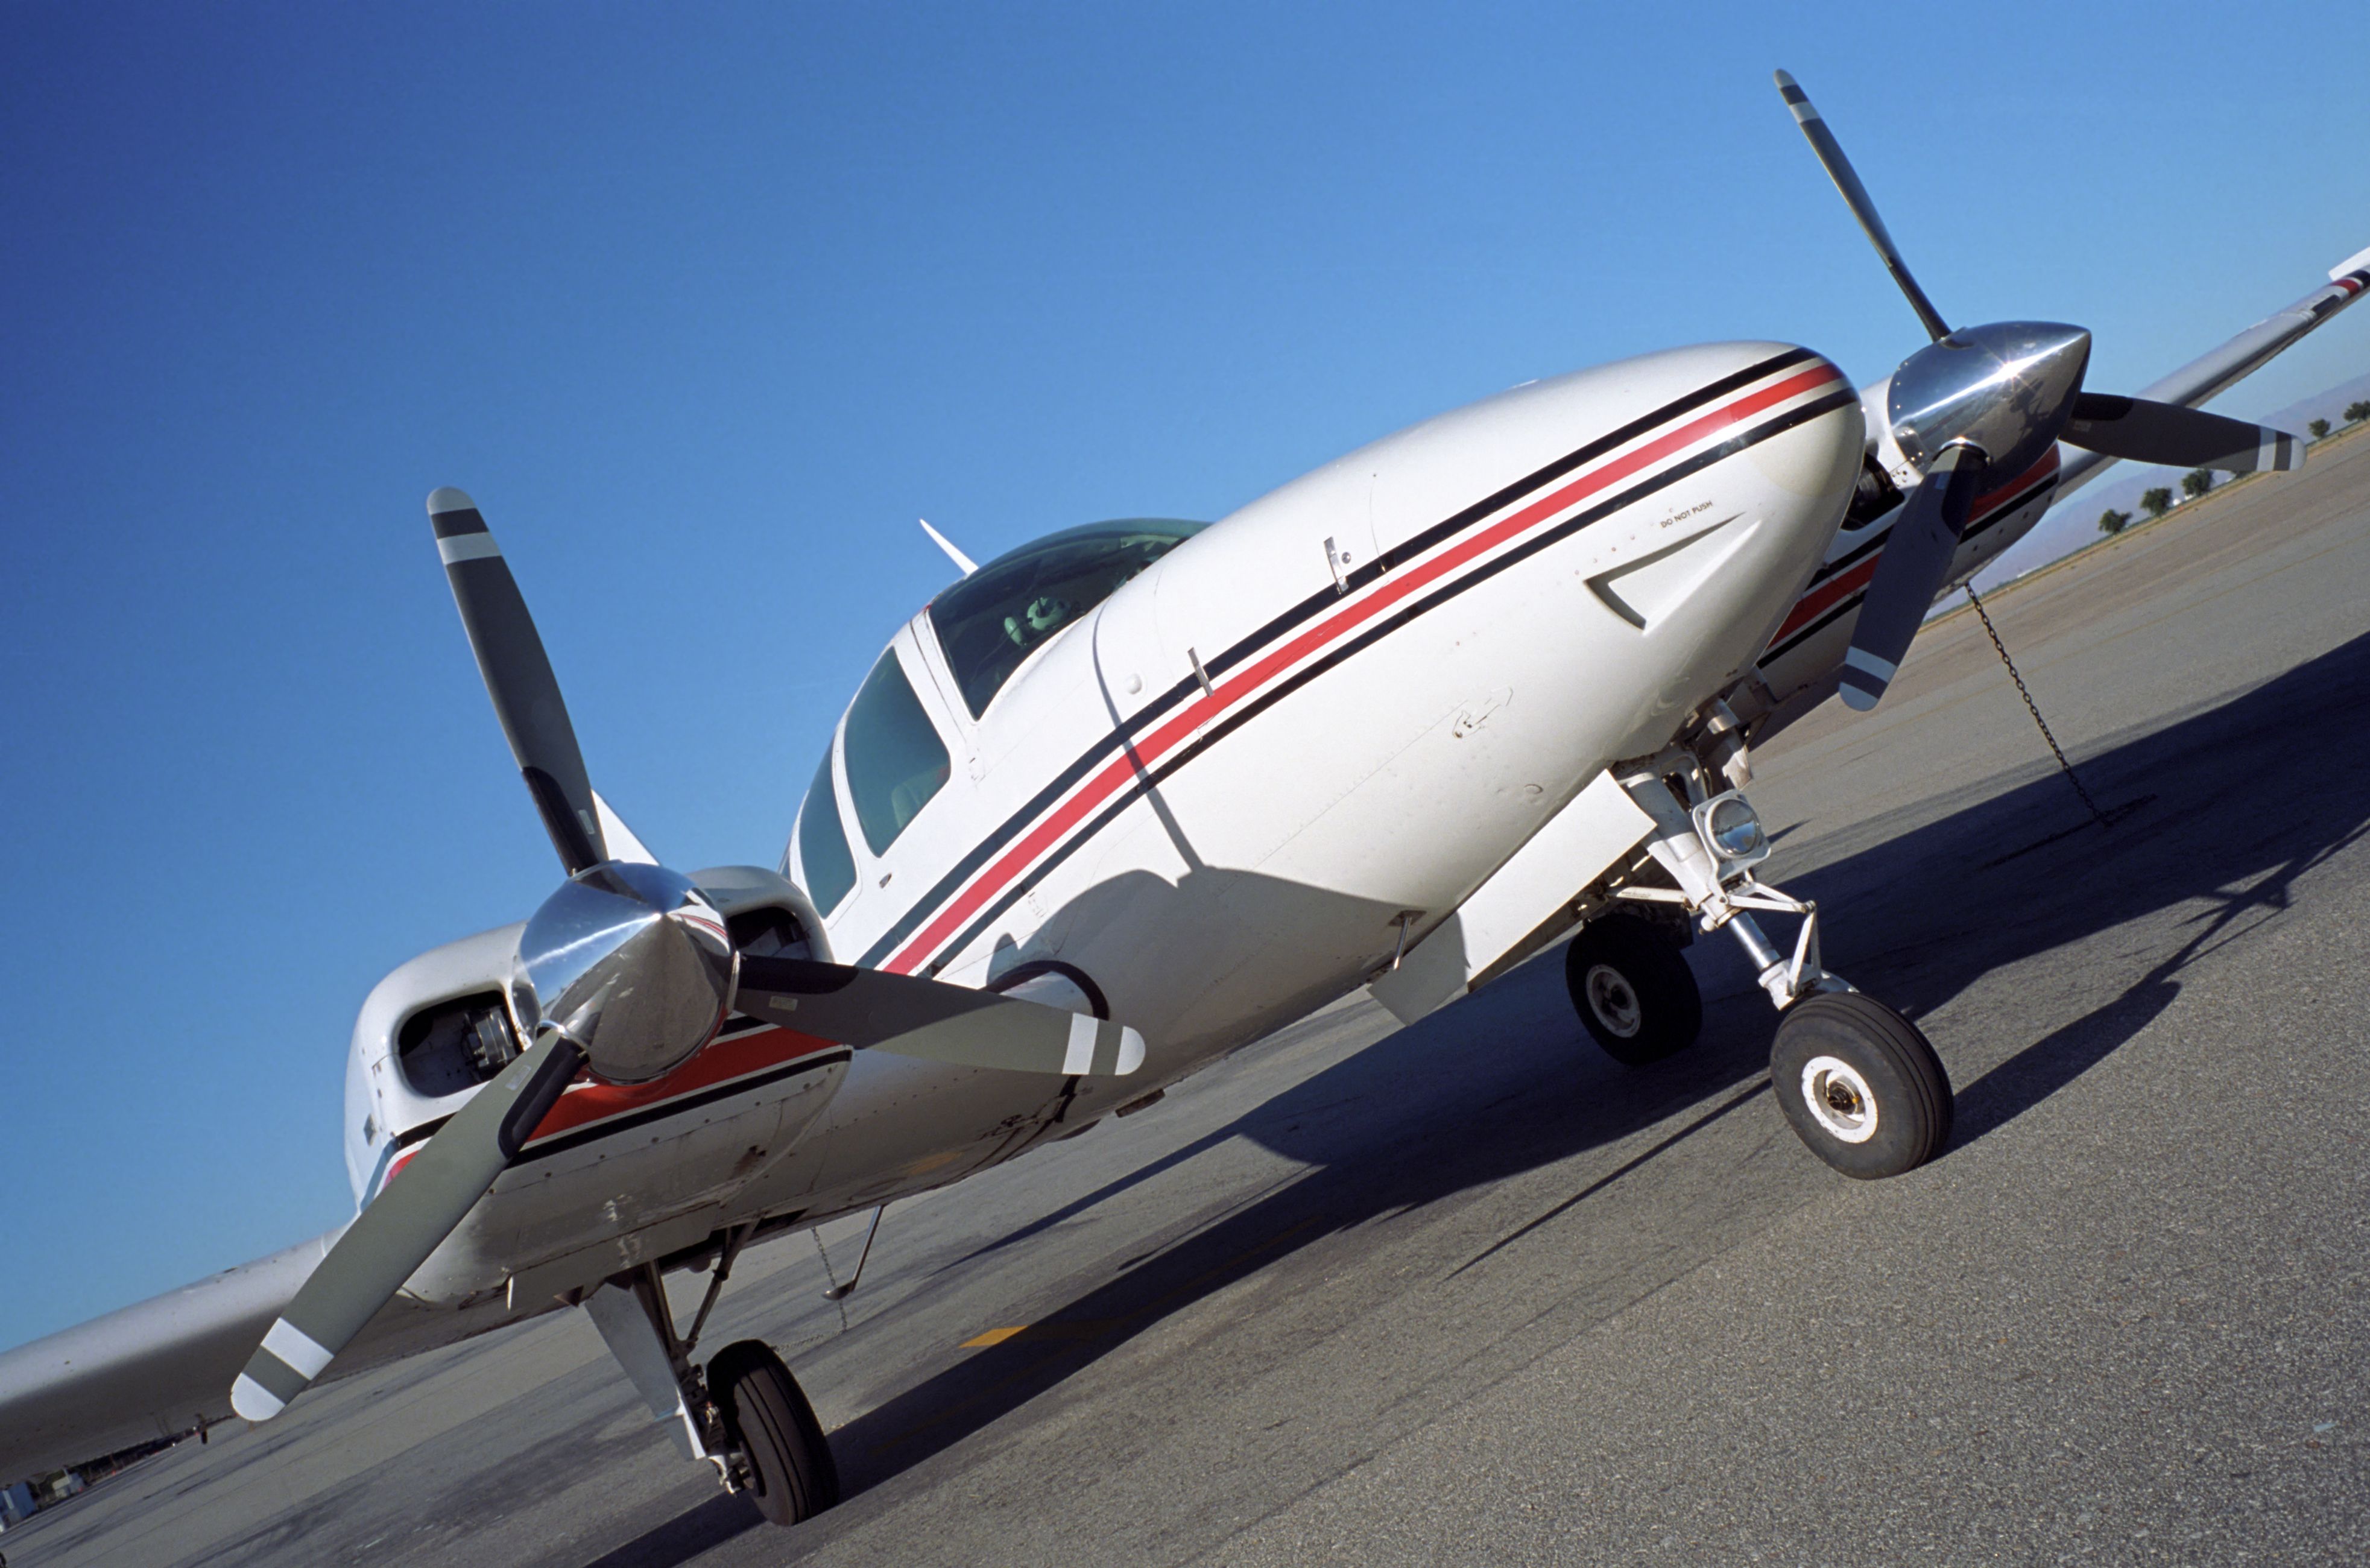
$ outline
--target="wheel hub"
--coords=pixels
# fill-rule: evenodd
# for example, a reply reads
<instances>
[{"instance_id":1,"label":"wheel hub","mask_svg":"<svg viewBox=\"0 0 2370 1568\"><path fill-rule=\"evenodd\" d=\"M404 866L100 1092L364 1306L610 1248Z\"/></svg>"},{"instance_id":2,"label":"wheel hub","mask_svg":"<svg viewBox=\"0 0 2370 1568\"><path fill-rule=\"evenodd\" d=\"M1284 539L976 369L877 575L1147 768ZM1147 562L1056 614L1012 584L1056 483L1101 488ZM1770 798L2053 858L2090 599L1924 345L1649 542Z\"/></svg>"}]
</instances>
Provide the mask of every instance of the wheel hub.
<instances>
[{"instance_id":1,"label":"wheel hub","mask_svg":"<svg viewBox=\"0 0 2370 1568\"><path fill-rule=\"evenodd\" d=\"M1596 1019L1612 1033L1624 1039L1635 1037L1643 1026L1643 1010L1635 990L1624 975L1607 964L1593 964L1584 977L1583 991Z\"/></svg>"},{"instance_id":2,"label":"wheel hub","mask_svg":"<svg viewBox=\"0 0 2370 1568\"><path fill-rule=\"evenodd\" d=\"M1863 1143L1874 1136L1879 1123L1879 1106L1864 1077L1851 1065L1834 1055L1814 1055L1802 1068L1802 1098L1811 1113L1827 1134L1847 1144Z\"/></svg>"}]
</instances>

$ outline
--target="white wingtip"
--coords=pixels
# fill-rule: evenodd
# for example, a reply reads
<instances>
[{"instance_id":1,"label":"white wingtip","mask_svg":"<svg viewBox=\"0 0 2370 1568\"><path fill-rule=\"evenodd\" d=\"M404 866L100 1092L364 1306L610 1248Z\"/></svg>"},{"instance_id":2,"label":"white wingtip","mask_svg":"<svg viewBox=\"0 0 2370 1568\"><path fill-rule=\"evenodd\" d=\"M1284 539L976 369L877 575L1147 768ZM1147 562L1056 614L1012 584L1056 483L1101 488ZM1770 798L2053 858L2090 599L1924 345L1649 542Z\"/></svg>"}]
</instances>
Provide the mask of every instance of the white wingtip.
<instances>
[{"instance_id":1,"label":"white wingtip","mask_svg":"<svg viewBox=\"0 0 2370 1568\"><path fill-rule=\"evenodd\" d=\"M440 487L431 492L427 500L427 511L432 516L455 512L476 510L474 502L465 491L454 487Z\"/></svg>"},{"instance_id":2,"label":"white wingtip","mask_svg":"<svg viewBox=\"0 0 2370 1568\"><path fill-rule=\"evenodd\" d=\"M2341 280L2351 273L2370 267L2370 248L2365 248L2330 270L2329 275L2332 282Z\"/></svg>"}]
</instances>

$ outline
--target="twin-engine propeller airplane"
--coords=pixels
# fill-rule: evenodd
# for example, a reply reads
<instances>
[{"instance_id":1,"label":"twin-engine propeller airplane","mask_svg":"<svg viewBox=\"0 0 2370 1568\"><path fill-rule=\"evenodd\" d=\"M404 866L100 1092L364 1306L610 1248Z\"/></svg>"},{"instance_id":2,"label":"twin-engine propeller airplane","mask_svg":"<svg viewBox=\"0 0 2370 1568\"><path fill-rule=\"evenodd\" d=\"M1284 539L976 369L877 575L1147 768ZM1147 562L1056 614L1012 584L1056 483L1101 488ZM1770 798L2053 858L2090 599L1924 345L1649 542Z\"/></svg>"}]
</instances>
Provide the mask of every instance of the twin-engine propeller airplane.
<instances>
[{"instance_id":1,"label":"twin-engine propeller airplane","mask_svg":"<svg viewBox=\"0 0 2370 1568\"><path fill-rule=\"evenodd\" d=\"M1702 1009L1682 948L1697 930L1733 936L1779 1012L1770 1073L1785 1114L1809 1147L1850 1177L1890 1177L1928 1161L1950 1137L1951 1087L1916 1027L1821 966L1816 910L1757 879L1768 846L1748 801L1749 747L1838 690L1858 709L1879 700L1927 609L2111 457L2249 471L2297 462L2292 437L2193 409L2314 329L2370 285L2370 257L2135 398L2086 391L2087 332L2041 322L1950 329L1913 279L1838 145L1790 77L1782 96L1933 340L1865 392L1812 350L1760 341L1680 349L1526 385L1365 446L1211 525L1139 519L1072 528L972 567L898 631L857 693L817 769L778 869L664 870L594 792L538 633L479 509L457 490L429 497L435 542L497 714L568 879L528 920L441 947L397 968L365 1000L352 1039L343 1124L359 1216L334 1234L0 1356L0 1474L77 1459L231 1414L268 1421L308 1385L567 1306L581 1306L679 1447L786 1524L836 1499L831 1447L797 1381L755 1341L692 1359L718 1287L750 1242L945 1184L1085 1128L1358 986L1413 1021L1570 935L1565 974L1582 1023L1620 1062L1652 1062L1692 1042ZM708 1299L679 1332L663 1276L708 1270ZM1755 919L1766 912L1800 917L1783 947Z\"/></svg>"}]
</instances>

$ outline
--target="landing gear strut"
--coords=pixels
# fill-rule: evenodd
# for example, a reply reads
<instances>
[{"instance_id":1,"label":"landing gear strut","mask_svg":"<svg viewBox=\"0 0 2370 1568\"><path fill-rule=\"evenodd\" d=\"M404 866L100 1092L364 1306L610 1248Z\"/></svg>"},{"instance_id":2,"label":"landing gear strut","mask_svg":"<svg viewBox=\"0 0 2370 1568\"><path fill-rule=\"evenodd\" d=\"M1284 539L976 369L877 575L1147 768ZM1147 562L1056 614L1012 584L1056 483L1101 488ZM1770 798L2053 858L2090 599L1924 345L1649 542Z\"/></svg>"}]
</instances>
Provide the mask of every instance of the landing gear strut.
<instances>
[{"instance_id":1,"label":"landing gear strut","mask_svg":"<svg viewBox=\"0 0 2370 1568\"><path fill-rule=\"evenodd\" d=\"M717 1353L702 1372L690 1356L735 1258L754 1227L743 1227L722 1239L708 1292L687 1335L677 1336L659 1266L650 1263L611 1277L581 1303L612 1352L656 1418L667 1424L683 1456L713 1463L726 1490L746 1494L770 1522L795 1524L838 1502L839 1483L830 1447L810 1403L779 1357L760 1341L740 1341Z\"/></svg>"},{"instance_id":2,"label":"landing gear strut","mask_svg":"<svg viewBox=\"0 0 2370 1568\"><path fill-rule=\"evenodd\" d=\"M1674 886L1621 885L1614 899L1681 907L1706 933L1725 928L1740 942L1781 1018L1771 1056L1772 1087L1789 1123L1812 1151L1846 1176L1871 1179L1901 1174L1930 1160L1948 1145L1954 1101L1947 1076L1929 1043L1907 1018L1858 992L1821 965L1816 907L1756 880L1754 869L1769 851L1755 814L1737 788L1712 792L1711 782L1743 783L1742 763L1703 758L1676 745L1655 755L1616 766L1613 776L1656 826L1645 847ZM1648 1035L1644 1020L1685 1017L1673 977L1643 985L1639 977L1657 972L1645 942L1663 939L1635 917L1608 913L1585 927L1568 955L1568 977L1583 1022L1617 1060L1652 1060L1666 1034ZM1790 953L1780 949L1761 930L1754 911L1796 914L1802 918ZM1685 973L1674 945L1666 945L1667 958Z\"/></svg>"}]
</instances>

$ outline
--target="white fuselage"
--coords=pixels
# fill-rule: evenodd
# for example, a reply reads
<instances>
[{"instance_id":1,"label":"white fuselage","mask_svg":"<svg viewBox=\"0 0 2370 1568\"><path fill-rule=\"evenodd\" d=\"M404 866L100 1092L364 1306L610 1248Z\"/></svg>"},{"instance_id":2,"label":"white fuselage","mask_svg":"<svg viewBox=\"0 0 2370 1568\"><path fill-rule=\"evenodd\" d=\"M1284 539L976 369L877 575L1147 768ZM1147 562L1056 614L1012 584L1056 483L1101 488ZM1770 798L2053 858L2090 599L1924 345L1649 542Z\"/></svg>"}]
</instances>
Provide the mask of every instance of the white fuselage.
<instances>
[{"instance_id":1,"label":"white fuselage","mask_svg":"<svg viewBox=\"0 0 2370 1568\"><path fill-rule=\"evenodd\" d=\"M1148 1042L1146 1065L1130 1078L1071 1079L950 1067L750 1027L654 1085L571 1089L521 1159L411 1284L420 1301L532 1312L628 1264L681 1254L730 1224L790 1214L803 1225L945 1182L1086 1124L1358 986L1448 915L1609 763L1658 749L1696 709L1744 676L1828 554L1863 455L1861 404L1838 370L1807 351L1758 342L1682 349L1525 386L1389 436L1278 490L1190 538L1030 653L976 719L959 699L926 610L891 645L952 760L947 782L877 856L848 815L856 885L823 920L831 958L977 986L1039 960L1085 976ZM368 1148L355 1149L357 1185L381 1182ZM811 886L794 847L784 870Z\"/></svg>"}]
</instances>

